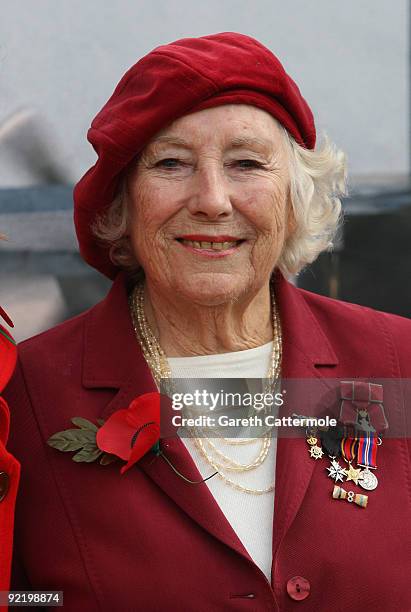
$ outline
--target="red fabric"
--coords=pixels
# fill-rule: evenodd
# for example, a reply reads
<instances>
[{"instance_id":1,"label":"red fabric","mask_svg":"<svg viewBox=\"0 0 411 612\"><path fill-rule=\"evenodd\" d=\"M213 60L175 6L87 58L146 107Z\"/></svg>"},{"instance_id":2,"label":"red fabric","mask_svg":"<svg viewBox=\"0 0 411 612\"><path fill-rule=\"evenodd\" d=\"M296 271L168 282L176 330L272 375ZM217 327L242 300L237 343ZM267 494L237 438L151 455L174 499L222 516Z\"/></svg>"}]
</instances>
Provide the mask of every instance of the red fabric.
<instances>
[{"instance_id":1,"label":"red fabric","mask_svg":"<svg viewBox=\"0 0 411 612\"><path fill-rule=\"evenodd\" d=\"M147 453L160 438L160 394L155 392L141 395L132 401L127 409L118 410L107 419L103 426L98 429L96 436L96 442L98 447L108 453L116 455L128 462L121 467L120 473L123 474L135 464L143 455Z\"/></svg>"},{"instance_id":2,"label":"red fabric","mask_svg":"<svg viewBox=\"0 0 411 612\"><path fill-rule=\"evenodd\" d=\"M14 522L14 513L16 498L20 475L20 464L7 450L5 446L8 440L10 423L10 413L6 401L0 396L0 473L5 473L9 481L9 487L7 493L0 502L0 591L9 589L9 585L12 554ZM12 375L15 366L17 355L16 345L0 332L0 394ZM10 325L10 320L1 308L0 313ZM0 325L0 329L11 339L9 332ZM7 611L7 606L0 606L0 611Z\"/></svg>"},{"instance_id":3,"label":"red fabric","mask_svg":"<svg viewBox=\"0 0 411 612\"><path fill-rule=\"evenodd\" d=\"M325 469L327 462L310 460L304 438L278 440L271 584L253 562L205 485L189 485L176 475L162 458L147 454L122 477L116 464L76 464L70 457L47 446L46 441L53 433L67 428L73 415L80 415L95 422L128 405L138 395L157 390L136 340L129 314L123 274L118 276L108 297L86 313L20 345L20 363L6 394L13 408L10 447L24 467L16 515L16 543L13 588L64 589L64 611L142 610L149 612L171 609L198 612L248 610L255 612L289 611L326 612L341 610L383 612L411 609L409 578L411 574L411 500L409 439L385 439L378 455L379 488L370 493L366 510L331 496L333 484ZM327 298L294 288L279 275L277 296L284 338L283 374L284 378L314 378L327 388L329 378L341 380L411 377L411 321ZM202 479L181 439L170 438L164 451L177 469L192 481ZM390 425L394 416L410 423L410 405L401 396L390 402L384 385L384 397ZM292 600L286 586L296 576L310 583L310 595L302 601Z\"/></svg>"},{"instance_id":4,"label":"red fabric","mask_svg":"<svg viewBox=\"0 0 411 612\"><path fill-rule=\"evenodd\" d=\"M314 148L316 135L312 113L294 81L288 75L275 55L258 41L248 36L231 31L197 38L186 38L155 48L129 69L120 81L111 97L94 119L88 132L88 139L98 155L97 161L76 185L74 192L74 218L81 254L88 263L112 279L118 271L110 261L107 249L100 244L92 234L91 227L97 216L114 200L120 174L156 133L177 118L203 108L230 103L244 103L256 106L270 113L287 129L297 142L308 148Z\"/></svg>"},{"instance_id":5,"label":"red fabric","mask_svg":"<svg viewBox=\"0 0 411 612\"><path fill-rule=\"evenodd\" d=\"M0 503L0 591L8 590L9 586L11 565L13 541L14 519L14 512L17 493L20 475L20 464L7 450L2 440L0 438L0 472L5 472L9 478L9 488L5 497ZM0 418L4 418L4 411L7 410L7 406L0 397ZM0 611L7 610L7 607L0 606Z\"/></svg>"},{"instance_id":6,"label":"red fabric","mask_svg":"<svg viewBox=\"0 0 411 612\"><path fill-rule=\"evenodd\" d=\"M0 393L10 378L14 370L17 357L17 350L10 334L7 329L0 325Z\"/></svg>"}]
</instances>

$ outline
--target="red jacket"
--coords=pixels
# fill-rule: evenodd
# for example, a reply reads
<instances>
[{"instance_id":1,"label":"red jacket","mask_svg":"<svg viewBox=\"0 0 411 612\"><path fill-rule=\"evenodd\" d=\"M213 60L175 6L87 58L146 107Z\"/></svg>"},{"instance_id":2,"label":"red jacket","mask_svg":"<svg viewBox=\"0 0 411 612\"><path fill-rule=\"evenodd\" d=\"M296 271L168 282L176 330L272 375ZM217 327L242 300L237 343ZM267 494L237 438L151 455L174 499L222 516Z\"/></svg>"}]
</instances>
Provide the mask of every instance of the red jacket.
<instances>
[{"instance_id":1,"label":"red jacket","mask_svg":"<svg viewBox=\"0 0 411 612\"><path fill-rule=\"evenodd\" d=\"M0 591L8 590L9 586L12 552L14 517L14 511L20 473L20 463L6 450L6 445L9 435L10 415L8 406L4 398L0 397ZM0 325L0 394L11 377L16 362L17 350L14 342L8 331ZM9 321L4 311L0 308L0 315ZM7 609L0 605L0 610Z\"/></svg>"},{"instance_id":2,"label":"red jacket","mask_svg":"<svg viewBox=\"0 0 411 612\"><path fill-rule=\"evenodd\" d=\"M367 509L331 497L333 482L325 476L327 462L310 459L304 438L278 440L271 585L253 562L205 485L189 485L179 478L161 458L149 453L122 477L119 473L119 464L74 463L70 454L51 449L45 442L54 433L70 427L73 415L93 420L105 419L114 411L128 406L133 397L156 389L134 335L128 309L124 275L118 275L107 298L88 311L20 345L20 362L6 396L13 405L11 448L24 467L16 512L17 530L13 588L64 590L64 611L151 611L178 610L186 612L298 610L332 612L403 612L411 610L411 491L409 439L385 439L378 455L379 488L372 492ZM327 378L411 378L411 322L407 319L319 296L296 288L278 276L277 296L283 331L283 378L315 378L326 383ZM165 443L165 452L177 468L192 480L202 479L182 441L175 437ZM409 420L410 409L399 396L387 411ZM297 601L295 576L303 577L311 585L308 598Z\"/></svg>"}]
</instances>

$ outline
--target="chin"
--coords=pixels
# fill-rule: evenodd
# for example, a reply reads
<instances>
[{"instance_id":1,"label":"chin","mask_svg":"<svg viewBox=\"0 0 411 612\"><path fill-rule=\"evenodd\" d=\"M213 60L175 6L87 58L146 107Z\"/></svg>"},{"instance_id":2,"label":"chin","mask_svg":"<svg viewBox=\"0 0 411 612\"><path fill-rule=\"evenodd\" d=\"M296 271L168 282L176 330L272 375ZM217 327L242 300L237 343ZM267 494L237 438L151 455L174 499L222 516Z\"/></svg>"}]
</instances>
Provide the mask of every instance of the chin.
<instances>
[{"instance_id":1,"label":"chin","mask_svg":"<svg viewBox=\"0 0 411 612\"><path fill-rule=\"evenodd\" d=\"M237 300L240 296L246 294L251 284L244 274L216 273L204 272L194 274L187 277L182 276L176 280L175 287L175 291L185 299L189 300L194 303L206 306L216 306Z\"/></svg>"}]
</instances>

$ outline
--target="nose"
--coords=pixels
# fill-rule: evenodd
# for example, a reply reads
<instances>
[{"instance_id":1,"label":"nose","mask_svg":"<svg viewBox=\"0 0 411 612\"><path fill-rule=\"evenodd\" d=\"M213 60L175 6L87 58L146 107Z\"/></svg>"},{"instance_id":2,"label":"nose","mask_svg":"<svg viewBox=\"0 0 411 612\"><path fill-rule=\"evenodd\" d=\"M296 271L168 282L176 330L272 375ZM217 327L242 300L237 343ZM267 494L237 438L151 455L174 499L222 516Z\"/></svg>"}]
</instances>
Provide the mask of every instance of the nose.
<instances>
[{"instance_id":1,"label":"nose","mask_svg":"<svg viewBox=\"0 0 411 612\"><path fill-rule=\"evenodd\" d=\"M188 201L187 207L190 213L197 218L202 217L209 219L215 219L221 217L226 217L232 214L232 207L228 190L224 175L222 171L219 167L210 164L197 169L192 184L193 191Z\"/></svg>"}]
</instances>

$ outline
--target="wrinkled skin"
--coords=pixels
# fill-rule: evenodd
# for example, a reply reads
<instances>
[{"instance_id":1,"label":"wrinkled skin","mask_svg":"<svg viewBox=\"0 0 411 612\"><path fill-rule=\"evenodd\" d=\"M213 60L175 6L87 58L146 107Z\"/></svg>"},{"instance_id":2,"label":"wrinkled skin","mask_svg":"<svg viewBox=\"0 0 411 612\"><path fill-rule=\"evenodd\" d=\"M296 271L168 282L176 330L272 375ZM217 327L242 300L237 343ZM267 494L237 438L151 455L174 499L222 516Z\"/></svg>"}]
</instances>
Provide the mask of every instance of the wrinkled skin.
<instances>
[{"instance_id":1,"label":"wrinkled skin","mask_svg":"<svg viewBox=\"0 0 411 612\"><path fill-rule=\"evenodd\" d=\"M289 166L283 135L274 118L264 111L252 106L233 104L207 109L179 118L160 132L148 143L128 177L126 191L131 220L129 234L133 250L146 275L146 314L165 352L170 357L228 352L255 347L272 340L269 288L269 281L292 227L289 197ZM186 248L176 237L189 234L228 235L244 241L234 252L224 257L210 258ZM238 139L257 139L239 143Z\"/></svg>"}]
</instances>

